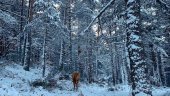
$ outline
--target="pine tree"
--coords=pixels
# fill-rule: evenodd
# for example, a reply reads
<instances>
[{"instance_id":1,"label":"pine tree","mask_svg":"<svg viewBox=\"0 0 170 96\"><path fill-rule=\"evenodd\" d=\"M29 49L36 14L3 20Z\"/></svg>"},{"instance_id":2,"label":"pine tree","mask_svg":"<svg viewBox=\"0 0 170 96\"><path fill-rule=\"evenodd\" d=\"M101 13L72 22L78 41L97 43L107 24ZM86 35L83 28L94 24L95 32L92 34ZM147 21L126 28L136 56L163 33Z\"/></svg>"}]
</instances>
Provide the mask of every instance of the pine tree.
<instances>
[{"instance_id":1,"label":"pine tree","mask_svg":"<svg viewBox=\"0 0 170 96\"><path fill-rule=\"evenodd\" d=\"M140 0L127 0L126 4L127 8L127 14L126 12L127 18L127 46L129 55L131 72L130 75L131 75L132 87L132 96L137 96L137 94L141 92L152 95L151 91L150 90L149 82L146 75L147 73L147 64L145 60L145 53L142 40L142 35L140 27L140 8Z\"/></svg>"},{"instance_id":2,"label":"pine tree","mask_svg":"<svg viewBox=\"0 0 170 96\"><path fill-rule=\"evenodd\" d=\"M31 60L31 52L32 38L31 34L32 32L31 31L33 30L29 29L29 32L27 34L27 38L25 39L27 39L26 43L27 41L26 46L26 54L25 58L26 62L24 63L26 63L24 69L27 71L31 70L29 69L32 61ZM29 0L28 14L29 21L30 23L33 19L33 5L35 1L33 0Z\"/></svg>"}]
</instances>

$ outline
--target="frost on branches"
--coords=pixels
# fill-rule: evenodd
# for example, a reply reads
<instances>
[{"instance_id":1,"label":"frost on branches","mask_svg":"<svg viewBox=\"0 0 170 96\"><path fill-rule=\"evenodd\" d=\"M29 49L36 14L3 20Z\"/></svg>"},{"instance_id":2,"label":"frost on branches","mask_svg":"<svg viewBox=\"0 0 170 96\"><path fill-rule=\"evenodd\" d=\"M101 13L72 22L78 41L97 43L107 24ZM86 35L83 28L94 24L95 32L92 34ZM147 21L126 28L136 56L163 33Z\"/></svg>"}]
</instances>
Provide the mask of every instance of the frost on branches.
<instances>
[{"instance_id":1,"label":"frost on branches","mask_svg":"<svg viewBox=\"0 0 170 96\"><path fill-rule=\"evenodd\" d=\"M135 96L142 93L147 95L148 94L152 95L152 94L150 90L149 82L147 80L147 68L144 56L144 51L142 39L140 27L140 4L139 0L128 0L127 3L127 22L127 46L129 54L130 64L131 69L131 73L132 91L132 96Z\"/></svg>"}]
</instances>

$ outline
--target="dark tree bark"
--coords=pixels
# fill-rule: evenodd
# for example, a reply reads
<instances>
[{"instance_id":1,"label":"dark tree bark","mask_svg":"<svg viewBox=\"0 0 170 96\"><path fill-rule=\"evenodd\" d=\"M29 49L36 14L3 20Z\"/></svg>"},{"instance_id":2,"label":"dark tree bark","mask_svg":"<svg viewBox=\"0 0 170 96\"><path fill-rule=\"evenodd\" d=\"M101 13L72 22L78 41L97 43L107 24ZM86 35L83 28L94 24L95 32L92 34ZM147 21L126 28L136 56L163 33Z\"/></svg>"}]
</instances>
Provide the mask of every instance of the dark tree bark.
<instances>
[{"instance_id":1,"label":"dark tree bark","mask_svg":"<svg viewBox=\"0 0 170 96\"><path fill-rule=\"evenodd\" d=\"M93 68L92 55L92 41L90 40L88 40L89 44L87 51L88 51L88 79L89 83L92 83L93 81Z\"/></svg>"},{"instance_id":2,"label":"dark tree bark","mask_svg":"<svg viewBox=\"0 0 170 96\"><path fill-rule=\"evenodd\" d=\"M20 26L20 39L19 52L19 61L22 62L22 57L23 57L22 54L22 46L23 34L22 36L23 32L23 17L20 17L20 23L21 21ZM24 0L21 0L21 10L20 15L23 16L24 10ZM23 64L24 63L22 63L22 64Z\"/></svg>"},{"instance_id":3,"label":"dark tree bark","mask_svg":"<svg viewBox=\"0 0 170 96\"><path fill-rule=\"evenodd\" d=\"M46 39L47 31L47 27L46 25L46 29L44 33L44 39L43 46L43 50L42 59L43 59L42 63L43 67L42 76L43 78L45 76L46 66Z\"/></svg>"},{"instance_id":4,"label":"dark tree bark","mask_svg":"<svg viewBox=\"0 0 170 96\"><path fill-rule=\"evenodd\" d=\"M126 7L127 5L127 14L126 12L127 18L127 45L129 56L130 61L131 73L132 89L132 96L137 96L135 95L141 92L151 95L152 95L147 77L147 70L146 66L147 64L145 58L145 53L143 45L141 29L140 28L140 9L140 0L127 0Z\"/></svg>"},{"instance_id":5,"label":"dark tree bark","mask_svg":"<svg viewBox=\"0 0 170 96\"><path fill-rule=\"evenodd\" d=\"M31 63L31 46L32 42L31 31L32 31L30 28L27 36L27 43L29 44L26 44L26 52L27 50L26 55L25 59L26 57L26 65L24 69L27 71L29 71L29 70ZM35 1L36 0L29 0L29 11L28 12L29 22L31 22L33 18L33 5Z\"/></svg>"},{"instance_id":6,"label":"dark tree bark","mask_svg":"<svg viewBox=\"0 0 170 96\"><path fill-rule=\"evenodd\" d=\"M71 0L67 0L66 5L67 7L65 9L65 25L67 26L69 33L69 60L68 64L69 62L68 67L70 72L73 68L72 65L73 67L72 60L72 28L71 30L72 23L71 25L72 18L71 14L72 8L71 10L71 5L73 1Z\"/></svg>"}]
</instances>

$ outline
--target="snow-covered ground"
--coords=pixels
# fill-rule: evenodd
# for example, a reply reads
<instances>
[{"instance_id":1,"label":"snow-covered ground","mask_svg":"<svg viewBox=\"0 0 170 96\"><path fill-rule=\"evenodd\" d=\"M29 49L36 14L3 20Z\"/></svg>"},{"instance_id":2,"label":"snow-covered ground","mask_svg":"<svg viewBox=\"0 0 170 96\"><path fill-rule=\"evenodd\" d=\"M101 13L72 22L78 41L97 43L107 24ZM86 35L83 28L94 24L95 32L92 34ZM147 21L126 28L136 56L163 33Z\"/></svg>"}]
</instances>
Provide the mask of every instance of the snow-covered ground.
<instances>
[{"instance_id":1,"label":"snow-covered ground","mask_svg":"<svg viewBox=\"0 0 170 96\"><path fill-rule=\"evenodd\" d=\"M42 74L41 73L42 70L35 68L37 69L31 69L30 72L24 71L22 67L16 64L15 65L11 64L10 66L4 66L0 65L1 69L0 67L0 96L130 96L130 87L127 85L117 85L117 90L115 91L108 91L108 87L107 86L103 87L101 87L96 84L86 85L88 84L80 83L79 91L73 91L73 86L71 81L64 80L60 81L59 81L56 83L61 85L59 86L64 86L64 88L65 89L61 90L58 88L55 89L50 91L47 90L42 88L42 87L35 88L30 86L30 82L36 80L36 79L40 79ZM170 96L170 95L164 95L170 93L170 89L166 88L154 88L153 91L154 96Z\"/></svg>"}]
</instances>

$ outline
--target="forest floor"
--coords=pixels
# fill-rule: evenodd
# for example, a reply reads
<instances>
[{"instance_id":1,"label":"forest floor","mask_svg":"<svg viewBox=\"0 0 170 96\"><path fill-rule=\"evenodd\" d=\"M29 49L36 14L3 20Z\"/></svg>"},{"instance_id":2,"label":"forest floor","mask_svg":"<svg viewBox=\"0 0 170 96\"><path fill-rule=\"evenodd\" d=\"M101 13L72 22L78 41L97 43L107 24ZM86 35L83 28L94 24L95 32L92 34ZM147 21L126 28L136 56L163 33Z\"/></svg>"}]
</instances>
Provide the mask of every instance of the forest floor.
<instances>
[{"instance_id":1,"label":"forest floor","mask_svg":"<svg viewBox=\"0 0 170 96\"><path fill-rule=\"evenodd\" d=\"M3 64L3 62L0 62L0 96L131 96L129 95L130 91L130 87L127 85L117 85L117 90L113 91L108 91L108 87L106 86L104 86L102 87L96 84L88 84L80 83L80 86L78 91L73 91L73 86L71 81L65 80L58 81L57 84L61 84L61 86L64 86L62 90L61 90L58 88L51 90L50 91L42 88L43 87L32 87L30 86L30 82L31 82L42 77L41 70L38 68L32 69L28 72L23 70L23 67L17 64ZM159 87L161 88L153 88L153 96L170 96L170 95L168 95L170 92L170 88L165 88ZM142 94L141 96L143 96Z\"/></svg>"}]
</instances>

